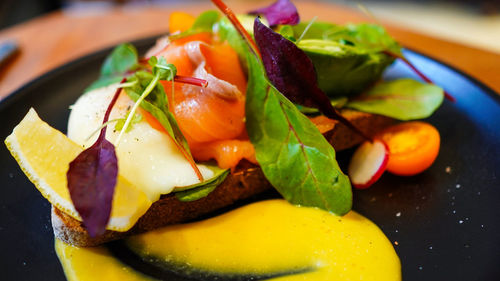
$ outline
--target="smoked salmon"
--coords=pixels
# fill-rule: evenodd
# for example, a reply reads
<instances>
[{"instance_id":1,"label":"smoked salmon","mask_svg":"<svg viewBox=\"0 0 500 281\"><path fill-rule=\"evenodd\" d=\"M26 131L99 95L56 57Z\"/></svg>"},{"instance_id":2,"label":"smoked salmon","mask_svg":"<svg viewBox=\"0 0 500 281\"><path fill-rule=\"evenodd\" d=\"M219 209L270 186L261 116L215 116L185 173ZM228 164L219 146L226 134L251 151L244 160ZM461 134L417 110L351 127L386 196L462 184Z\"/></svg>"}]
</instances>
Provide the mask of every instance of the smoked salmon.
<instances>
[{"instance_id":1,"label":"smoked salmon","mask_svg":"<svg viewBox=\"0 0 500 281\"><path fill-rule=\"evenodd\" d=\"M178 75L189 76L202 79L208 81L208 86L204 88L186 84L174 83L166 81L162 83L169 100L169 109L174 115L191 149L193 157L200 162L215 159L221 168L233 168L244 158L256 164L255 153L252 145L246 136L245 125L245 94L247 82L245 75L240 65L237 53L226 43L220 43L213 39L211 33L198 33L170 42L158 42L165 45L156 48L156 56L163 56L170 63L176 66ZM157 129L162 130L157 121L151 115L143 114L152 127Z\"/></svg>"}]
</instances>

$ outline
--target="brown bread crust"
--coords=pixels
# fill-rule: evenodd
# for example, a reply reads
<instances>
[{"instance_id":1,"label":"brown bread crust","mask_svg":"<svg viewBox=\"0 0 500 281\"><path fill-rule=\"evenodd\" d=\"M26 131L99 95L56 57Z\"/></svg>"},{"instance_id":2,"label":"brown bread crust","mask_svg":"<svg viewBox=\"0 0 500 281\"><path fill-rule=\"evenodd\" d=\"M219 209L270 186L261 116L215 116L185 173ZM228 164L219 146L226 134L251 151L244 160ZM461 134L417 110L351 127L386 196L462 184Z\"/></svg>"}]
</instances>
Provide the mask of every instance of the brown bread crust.
<instances>
[{"instance_id":1,"label":"brown bread crust","mask_svg":"<svg viewBox=\"0 0 500 281\"><path fill-rule=\"evenodd\" d=\"M107 231L102 235L94 238L90 237L81 222L73 218L52 206L52 223L55 237L67 243L79 246L95 246L107 242L123 238L132 234L136 234L168 225L188 221L230 205L239 200L245 199L263 192L271 187L259 167L243 161L226 179L222 184L206 197L192 202L181 202L172 194L162 196L160 200L154 203L147 212L143 215L132 229L126 232ZM356 126L368 135L373 135L394 122L392 119L378 115L359 112L351 110L345 110L341 113ZM361 137L356 135L342 124L336 124L333 129L324 134L325 138L331 142L337 151L346 149L354 146L362 141Z\"/></svg>"}]
</instances>

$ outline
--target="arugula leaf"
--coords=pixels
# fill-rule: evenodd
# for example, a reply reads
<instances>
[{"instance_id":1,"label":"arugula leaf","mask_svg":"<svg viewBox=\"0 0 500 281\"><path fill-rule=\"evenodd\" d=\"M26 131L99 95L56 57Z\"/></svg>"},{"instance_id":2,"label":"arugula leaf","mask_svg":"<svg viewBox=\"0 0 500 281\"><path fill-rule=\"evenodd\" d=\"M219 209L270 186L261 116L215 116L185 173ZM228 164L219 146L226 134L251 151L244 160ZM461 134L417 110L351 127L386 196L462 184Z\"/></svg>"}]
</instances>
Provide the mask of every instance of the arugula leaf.
<instances>
[{"instance_id":1,"label":"arugula leaf","mask_svg":"<svg viewBox=\"0 0 500 281\"><path fill-rule=\"evenodd\" d=\"M348 177L342 173L335 159L335 151L310 120L305 116L266 79L264 68L254 55L249 53L246 58L249 65L249 82L247 90L246 110L247 130L251 141L255 148L257 159L266 177L270 182L289 202L306 206L314 206L342 215L348 212L352 205L352 196L351 187Z\"/></svg>"},{"instance_id":2,"label":"arugula leaf","mask_svg":"<svg viewBox=\"0 0 500 281\"><path fill-rule=\"evenodd\" d=\"M105 60L101 68L100 75L97 81L93 82L90 86L86 88L84 92L88 92L88 91L109 85L119 82L125 76L128 71L133 70L139 68L138 58L138 54L136 49L133 45L128 43L124 43L115 47L113 51L108 56Z\"/></svg>"},{"instance_id":3,"label":"arugula leaf","mask_svg":"<svg viewBox=\"0 0 500 281\"><path fill-rule=\"evenodd\" d=\"M230 172L230 170L226 169L222 169L215 165L205 165L214 172L214 176L200 183L184 187L177 187L174 189L175 195L179 201L186 202L194 201L203 198L207 196L218 186L222 183Z\"/></svg>"},{"instance_id":4,"label":"arugula leaf","mask_svg":"<svg viewBox=\"0 0 500 281\"><path fill-rule=\"evenodd\" d=\"M383 115L404 121L425 118L430 116L442 103L444 96L443 89L435 85L416 81L411 79L401 79L392 81L380 83L376 85L367 92L355 98L346 104L345 106L365 112Z\"/></svg>"}]
</instances>

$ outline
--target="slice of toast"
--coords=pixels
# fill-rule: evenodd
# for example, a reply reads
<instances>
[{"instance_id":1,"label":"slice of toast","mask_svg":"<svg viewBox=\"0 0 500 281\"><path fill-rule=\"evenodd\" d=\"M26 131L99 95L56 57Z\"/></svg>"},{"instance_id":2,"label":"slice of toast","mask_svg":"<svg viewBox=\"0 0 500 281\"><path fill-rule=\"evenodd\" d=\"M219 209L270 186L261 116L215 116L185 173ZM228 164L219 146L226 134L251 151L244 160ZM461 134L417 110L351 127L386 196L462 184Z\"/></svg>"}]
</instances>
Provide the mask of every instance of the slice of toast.
<instances>
[{"instance_id":1,"label":"slice of toast","mask_svg":"<svg viewBox=\"0 0 500 281\"><path fill-rule=\"evenodd\" d=\"M78 246L95 246L107 242L123 238L132 234L136 234L172 224L188 221L230 205L239 200L245 199L262 192L272 187L266 179L258 166L243 161L225 180L225 181L206 197L192 202L182 202L176 199L174 194L163 195L160 200L154 203L147 212L143 215L132 229L126 232L107 231L102 235L94 238L90 237L81 222L64 213L56 208L52 207L52 223L55 237L67 243ZM372 135L395 122L392 118L350 110L343 110L342 115L357 127L368 135ZM330 141L337 151L352 147L361 142L362 138L354 133L344 125L337 123L332 129L324 133L325 138Z\"/></svg>"}]
</instances>

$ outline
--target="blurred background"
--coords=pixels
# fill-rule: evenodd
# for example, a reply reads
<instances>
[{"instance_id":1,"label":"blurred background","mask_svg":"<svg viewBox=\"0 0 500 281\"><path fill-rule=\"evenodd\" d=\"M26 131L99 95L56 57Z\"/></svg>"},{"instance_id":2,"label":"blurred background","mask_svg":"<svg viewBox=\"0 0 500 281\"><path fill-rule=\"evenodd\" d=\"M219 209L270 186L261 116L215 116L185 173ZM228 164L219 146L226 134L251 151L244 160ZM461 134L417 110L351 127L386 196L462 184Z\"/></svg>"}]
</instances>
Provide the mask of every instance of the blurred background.
<instances>
[{"instance_id":1,"label":"blurred background","mask_svg":"<svg viewBox=\"0 0 500 281\"><path fill-rule=\"evenodd\" d=\"M323 0L323 2L331 2L356 8L360 4L367 8L375 17L394 22L418 31L453 41L500 53L500 0L406 0L402 1L394 0ZM105 9L113 5L166 5L174 3L181 3L202 1L204 0L0 0L0 30L21 23L30 19L57 9L75 10L96 9ZM244 1L242 0L226 0L229 1ZM265 2L258 0L252 0L256 2Z\"/></svg>"}]
</instances>

